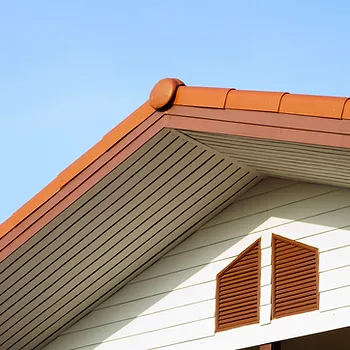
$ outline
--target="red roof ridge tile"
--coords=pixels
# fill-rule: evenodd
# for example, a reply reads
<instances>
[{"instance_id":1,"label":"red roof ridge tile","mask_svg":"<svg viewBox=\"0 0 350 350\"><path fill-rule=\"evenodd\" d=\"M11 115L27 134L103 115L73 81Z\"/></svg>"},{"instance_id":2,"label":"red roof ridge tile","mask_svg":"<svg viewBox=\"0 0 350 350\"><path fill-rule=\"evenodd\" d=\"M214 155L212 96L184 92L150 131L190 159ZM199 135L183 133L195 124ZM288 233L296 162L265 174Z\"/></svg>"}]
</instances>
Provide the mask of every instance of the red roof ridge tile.
<instances>
[{"instance_id":1,"label":"red roof ridge tile","mask_svg":"<svg viewBox=\"0 0 350 350\"><path fill-rule=\"evenodd\" d=\"M185 85L181 80L174 78L164 78L159 81L153 88L150 94L149 102L152 107L157 110L163 108L169 104L174 97L176 93L177 87Z\"/></svg>"}]
</instances>

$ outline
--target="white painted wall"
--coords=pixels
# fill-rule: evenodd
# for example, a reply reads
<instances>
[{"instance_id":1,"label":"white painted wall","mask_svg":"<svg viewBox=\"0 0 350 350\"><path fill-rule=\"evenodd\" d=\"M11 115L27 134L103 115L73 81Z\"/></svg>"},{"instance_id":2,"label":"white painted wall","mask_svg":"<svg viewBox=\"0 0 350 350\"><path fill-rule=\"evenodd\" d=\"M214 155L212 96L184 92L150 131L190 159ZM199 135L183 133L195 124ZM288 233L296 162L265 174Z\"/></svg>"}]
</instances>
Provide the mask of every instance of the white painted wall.
<instances>
[{"instance_id":1,"label":"white painted wall","mask_svg":"<svg viewBox=\"0 0 350 350\"><path fill-rule=\"evenodd\" d=\"M301 183L271 178L259 184L172 251L48 345L45 350L79 349L83 350L140 349L171 349L176 350L191 349L238 349L277 340L315 333L350 325L350 190L318 185ZM271 263L271 232L320 248L320 310L270 321ZM215 284L216 274L228 264L244 249L262 235L261 319L260 324L242 327L214 334Z\"/></svg>"}]
</instances>

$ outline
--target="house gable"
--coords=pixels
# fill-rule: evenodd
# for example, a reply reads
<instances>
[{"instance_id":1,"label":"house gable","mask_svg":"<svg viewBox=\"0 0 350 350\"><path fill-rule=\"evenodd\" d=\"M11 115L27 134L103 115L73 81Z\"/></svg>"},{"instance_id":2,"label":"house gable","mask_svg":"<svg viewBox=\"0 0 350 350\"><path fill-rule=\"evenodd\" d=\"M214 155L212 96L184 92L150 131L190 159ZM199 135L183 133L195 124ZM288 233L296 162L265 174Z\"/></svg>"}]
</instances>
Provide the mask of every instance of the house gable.
<instances>
[{"instance_id":1,"label":"house gable","mask_svg":"<svg viewBox=\"0 0 350 350\"><path fill-rule=\"evenodd\" d=\"M350 267L349 202L349 190L316 184L302 183L272 178L268 178L253 188L175 248L82 319L47 346L44 350L79 349L90 350L171 348L176 350L189 349L242 349L279 340L312 334L349 326L350 288L349 271ZM315 247L319 250L320 302L319 310L273 319L271 315L272 264L272 236L275 232L294 241ZM215 313L216 275L225 268L249 246L261 238L260 323L230 329L215 333Z\"/></svg>"},{"instance_id":2,"label":"house gable","mask_svg":"<svg viewBox=\"0 0 350 350\"><path fill-rule=\"evenodd\" d=\"M268 175L335 186L349 187L350 127L350 101L346 98L310 96L281 93L242 91L231 89L188 87L177 79L164 79L154 86L148 101L109 133L90 150L59 175L56 179L0 226L0 260L1 288L0 305L1 323L0 346L10 349L39 349L146 269L211 219L236 200Z\"/></svg>"}]
</instances>

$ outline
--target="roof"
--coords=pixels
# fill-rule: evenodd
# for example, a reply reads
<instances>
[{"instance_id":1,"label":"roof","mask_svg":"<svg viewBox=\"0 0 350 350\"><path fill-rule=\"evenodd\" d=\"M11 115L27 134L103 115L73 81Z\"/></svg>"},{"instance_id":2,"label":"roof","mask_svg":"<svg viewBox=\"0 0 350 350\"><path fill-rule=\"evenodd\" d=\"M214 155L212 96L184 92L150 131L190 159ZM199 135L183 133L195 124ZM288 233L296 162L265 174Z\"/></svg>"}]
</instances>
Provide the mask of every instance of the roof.
<instances>
[{"instance_id":1,"label":"roof","mask_svg":"<svg viewBox=\"0 0 350 350\"><path fill-rule=\"evenodd\" d=\"M0 270L5 288L0 300L3 332L0 336L0 345L10 349L26 349L39 348L65 328L152 263L209 219L266 176L276 176L349 187L350 155L350 102L348 98L289 94L282 92L264 92L229 89L185 86L180 80L167 78L158 82L151 92L149 100L107 134L97 144L61 173L55 179L0 226ZM118 237L123 236L113 256L105 250L105 244L117 238L107 222L112 218L118 221ZM57 272L64 276L68 272L73 275L74 288L66 281L58 281ZM103 291L100 286L86 288L96 282L102 283L102 278L106 279ZM67 313L59 303L66 299ZM150 191L157 182L162 190ZM150 175L155 168L160 174ZM86 229L94 222L94 229ZM88 277L91 284L84 284ZM140 258L140 264L132 266ZM56 292L50 295L50 288ZM143 237L144 232L150 235Z\"/></svg>"},{"instance_id":2,"label":"roof","mask_svg":"<svg viewBox=\"0 0 350 350\"><path fill-rule=\"evenodd\" d=\"M188 87L178 79L165 78L157 83L151 92L149 100L130 115L108 133L94 146L59 174L53 181L20 208L9 218L0 225L0 237L3 237L10 231L57 193L73 179L138 125L148 118L158 109L162 109L170 103L174 105L210 108L269 112L336 119L350 119L350 98L308 95L290 94L286 92L268 92L237 90L230 88ZM3 242L0 249L3 249Z\"/></svg>"}]
</instances>

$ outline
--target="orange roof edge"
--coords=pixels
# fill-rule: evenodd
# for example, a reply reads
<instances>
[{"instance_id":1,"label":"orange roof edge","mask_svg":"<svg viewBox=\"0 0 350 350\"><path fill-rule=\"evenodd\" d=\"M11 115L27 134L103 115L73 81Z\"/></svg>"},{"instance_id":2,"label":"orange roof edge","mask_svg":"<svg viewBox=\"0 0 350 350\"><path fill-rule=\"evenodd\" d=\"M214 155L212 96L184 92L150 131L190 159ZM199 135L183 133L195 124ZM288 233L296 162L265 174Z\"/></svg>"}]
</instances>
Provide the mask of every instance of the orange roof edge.
<instances>
[{"instance_id":1,"label":"orange roof edge","mask_svg":"<svg viewBox=\"0 0 350 350\"><path fill-rule=\"evenodd\" d=\"M195 107L220 108L264 111L341 119L350 119L350 102L349 98L291 94L280 92L270 92L248 91L222 88L188 87L179 79L171 78L166 78L159 81L152 89L149 100L136 110L109 132L94 146L59 174L56 178L0 225L0 238L4 236L11 230L41 206L63 187L125 136L149 117L157 110L169 108L172 104Z\"/></svg>"},{"instance_id":2,"label":"orange roof edge","mask_svg":"<svg viewBox=\"0 0 350 350\"><path fill-rule=\"evenodd\" d=\"M175 93L178 86L185 84L178 79L166 78L159 81L154 87L150 95L150 99L137 109L110 131L96 144L59 174L55 179L46 186L38 193L28 201L0 225L0 238L4 236L11 230L36 210L54 195L63 187L125 136L154 113L156 109L162 108L169 104Z\"/></svg>"},{"instance_id":3,"label":"orange roof edge","mask_svg":"<svg viewBox=\"0 0 350 350\"><path fill-rule=\"evenodd\" d=\"M96 144L59 174L57 177L21 207L5 221L0 226L0 237L2 237L37 209L69 182L98 158L117 142L151 115L155 111L147 101L140 107L109 132Z\"/></svg>"}]
</instances>

